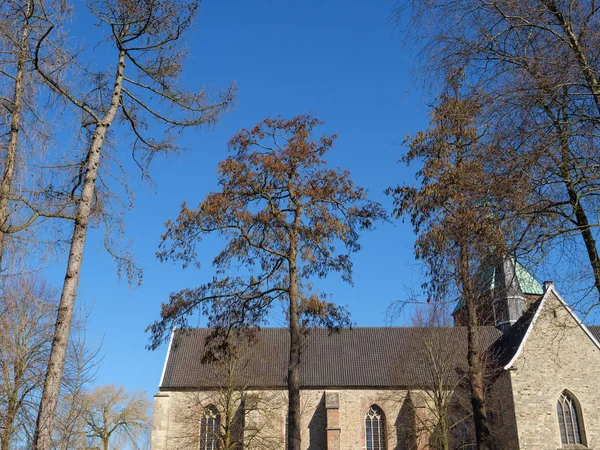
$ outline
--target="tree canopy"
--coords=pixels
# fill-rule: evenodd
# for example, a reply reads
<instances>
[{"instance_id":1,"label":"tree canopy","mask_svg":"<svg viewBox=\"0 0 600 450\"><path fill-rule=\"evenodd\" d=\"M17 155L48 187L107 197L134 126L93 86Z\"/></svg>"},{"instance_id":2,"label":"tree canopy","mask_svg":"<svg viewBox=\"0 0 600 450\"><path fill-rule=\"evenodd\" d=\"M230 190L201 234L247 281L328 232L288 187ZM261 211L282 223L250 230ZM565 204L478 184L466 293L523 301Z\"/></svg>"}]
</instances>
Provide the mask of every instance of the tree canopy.
<instances>
[{"instance_id":1,"label":"tree canopy","mask_svg":"<svg viewBox=\"0 0 600 450\"><path fill-rule=\"evenodd\" d=\"M264 324L268 313L278 299L289 302L290 266L295 265L299 282L299 306L304 326L313 323L330 326L340 323L349 324L346 312L328 300L326 296L312 291L310 281L336 271L348 282L352 282L352 265L350 254L359 250L359 232L373 227L375 222L386 216L380 204L367 200L367 191L354 185L347 171L327 168L323 156L333 145L336 136L324 136L315 141L310 140L312 130L322 122L311 116L298 116L291 119L266 119L251 129L244 129L231 139L228 146L233 154L219 164L218 178L222 191L209 194L195 209L183 204L176 220L167 222L158 256L162 261L173 260L186 266L200 264L196 248L205 234L215 233L226 238L228 242L212 262L218 273L209 283L172 294L168 303L162 305L161 319L149 327L153 349L161 343L172 326L186 326L188 317L199 309L209 316L209 326L244 328Z\"/></svg>"},{"instance_id":2,"label":"tree canopy","mask_svg":"<svg viewBox=\"0 0 600 450\"><path fill-rule=\"evenodd\" d=\"M167 230L162 238L160 259L177 261L185 265L200 264L195 249L203 234L215 233L227 239L224 248L212 261L218 272L209 283L171 294L169 302L162 305L161 319L150 326L152 348L156 348L164 339L166 331L173 325L186 326L188 317L198 310L208 316L208 323L214 330L208 355L215 357L227 350L230 333L250 332L265 323L276 302L281 301L288 320L290 335L288 374L289 427L288 446L291 450L300 450L300 373L301 333L310 325L323 325L332 329L350 324L348 311L329 300L328 296L313 289L312 282L332 272L339 273L345 281L352 282L352 265L350 254L359 250L359 232L373 227L375 222L384 218L385 214L380 205L367 199L367 192L353 183L347 171L328 168L323 157L333 144L335 136L323 136L313 141L312 130L322 123L313 116L303 115L288 119L266 119L250 129L243 129L231 139L229 146L233 154L220 163L218 174L221 191L209 194L194 210L184 204L177 219L167 223Z\"/></svg>"}]
</instances>

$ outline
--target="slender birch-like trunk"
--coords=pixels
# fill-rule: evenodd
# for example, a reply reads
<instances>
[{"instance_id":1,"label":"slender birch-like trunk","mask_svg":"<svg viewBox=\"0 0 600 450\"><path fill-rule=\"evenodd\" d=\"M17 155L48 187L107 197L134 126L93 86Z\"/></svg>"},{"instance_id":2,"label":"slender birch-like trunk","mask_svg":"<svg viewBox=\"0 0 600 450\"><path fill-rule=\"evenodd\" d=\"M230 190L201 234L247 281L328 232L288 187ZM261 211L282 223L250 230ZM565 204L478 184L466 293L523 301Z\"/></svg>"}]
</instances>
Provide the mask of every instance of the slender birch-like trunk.
<instances>
[{"instance_id":1,"label":"slender birch-like trunk","mask_svg":"<svg viewBox=\"0 0 600 450\"><path fill-rule=\"evenodd\" d=\"M19 46L17 52L16 69L10 126L9 137L6 156L4 160L4 170L3 177L0 183L0 273L3 268L3 260L5 245L5 235L8 227L9 205L10 194L12 190L17 154L18 139L21 127L21 118L23 106L23 87L27 54L27 48L30 31L30 20L33 14L34 8L34 0L29 0L25 6L25 11L20 32Z\"/></svg>"},{"instance_id":2,"label":"slender birch-like trunk","mask_svg":"<svg viewBox=\"0 0 600 450\"><path fill-rule=\"evenodd\" d=\"M67 267L57 317L52 345L36 427L33 450L50 450L52 429L62 376L77 291L82 263L84 247L100 162L101 153L106 134L115 117L120 106L124 70L125 66L125 51L120 49L113 91L110 105L104 117L97 123L92 140L89 147L85 164L85 174L81 196L78 203Z\"/></svg>"}]
</instances>

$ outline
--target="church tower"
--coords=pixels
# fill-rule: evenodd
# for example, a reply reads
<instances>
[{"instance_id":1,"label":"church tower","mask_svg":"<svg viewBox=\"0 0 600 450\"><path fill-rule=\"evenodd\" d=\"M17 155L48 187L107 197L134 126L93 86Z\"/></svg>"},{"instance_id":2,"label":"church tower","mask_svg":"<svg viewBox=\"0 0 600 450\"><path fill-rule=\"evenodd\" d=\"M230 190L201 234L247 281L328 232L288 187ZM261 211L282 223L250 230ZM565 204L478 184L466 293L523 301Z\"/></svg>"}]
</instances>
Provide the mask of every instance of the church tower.
<instances>
[{"instance_id":1,"label":"church tower","mask_svg":"<svg viewBox=\"0 0 600 450\"><path fill-rule=\"evenodd\" d=\"M484 293L483 298L487 299L485 304L480 307L481 312L480 325L493 325L504 332L514 324L530 306L534 302L543 295L543 286L514 258L507 257L495 264L490 264L481 271L481 287ZM452 314L455 326L466 326L466 314L463 300L460 299Z\"/></svg>"},{"instance_id":2,"label":"church tower","mask_svg":"<svg viewBox=\"0 0 600 450\"><path fill-rule=\"evenodd\" d=\"M505 258L495 267L494 282L492 300L495 326L504 332L521 317L527 308L527 304L524 293L520 286L519 280L517 276L516 263L512 258Z\"/></svg>"}]
</instances>

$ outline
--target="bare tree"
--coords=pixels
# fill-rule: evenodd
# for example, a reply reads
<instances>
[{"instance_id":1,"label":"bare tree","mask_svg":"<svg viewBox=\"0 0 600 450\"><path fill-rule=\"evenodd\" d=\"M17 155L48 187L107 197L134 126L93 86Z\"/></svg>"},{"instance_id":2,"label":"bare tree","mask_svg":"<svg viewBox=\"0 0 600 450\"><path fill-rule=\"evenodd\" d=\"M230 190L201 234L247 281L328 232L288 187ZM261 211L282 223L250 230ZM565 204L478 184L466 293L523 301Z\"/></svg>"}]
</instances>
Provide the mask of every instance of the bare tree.
<instances>
[{"instance_id":1,"label":"bare tree","mask_svg":"<svg viewBox=\"0 0 600 450\"><path fill-rule=\"evenodd\" d=\"M53 430L53 450L78 450L86 447L85 421L86 417L86 401L89 384L94 381L101 359L100 355L101 343L97 345L90 345L86 324L91 310L85 310L81 308L78 319L71 334L65 369L58 405L56 418Z\"/></svg>"},{"instance_id":2,"label":"bare tree","mask_svg":"<svg viewBox=\"0 0 600 450\"><path fill-rule=\"evenodd\" d=\"M473 416L469 401L467 372L461 362L461 349L448 339L448 334L457 331L449 328L450 318L445 303L435 302L416 308L413 318L413 324L419 332L422 343L422 353L414 356L420 358L425 376L425 383L418 389L411 391L410 407L414 408L415 426L415 441L423 448L434 450L446 450L462 448L469 448L472 444L471 426Z\"/></svg>"},{"instance_id":3,"label":"bare tree","mask_svg":"<svg viewBox=\"0 0 600 450\"><path fill-rule=\"evenodd\" d=\"M176 151L174 133L182 129L213 124L232 100L233 88L228 89L214 104L209 104L205 91L189 92L177 88L185 52L181 48L181 38L192 22L198 7L198 1L190 0L152 1L118 0L96 0L87 3L91 12L107 32L105 42L114 59L115 67L104 73L84 73L82 86L66 86L55 78L52 68L44 64L43 56L48 47L44 42L37 46L34 61L39 75L80 114L84 138L82 143L84 148L80 163L71 168L75 171L70 192L75 200L74 225L52 348L41 401L34 448L38 450L50 450L51 433L67 346L67 342L80 275L85 241L91 217L100 213L103 205L99 199L97 185L103 160L102 155L110 136L109 127L123 120L133 137L132 154L144 172L155 154ZM133 275L133 267L127 266L128 275ZM159 130L154 135L149 129ZM121 257L117 262L127 262ZM53 30L50 25L47 35Z\"/></svg>"},{"instance_id":4,"label":"bare tree","mask_svg":"<svg viewBox=\"0 0 600 450\"><path fill-rule=\"evenodd\" d=\"M111 442L125 443L129 442L135 446L148 429L150 421L150 416L149 412L151 408L146 392L139 391L134 393L129 393L122 387L114 385L97 387L85 396L85 432L89 445L95 446L100 445L103 450L108 450Z\"/></svg>"},{"instance_id":5,"label":"bare tree","mask_svg":"<svg viewBox=\"0 0 600 450\"><path fill-rule=\"evenodd\" d=\"M25 238L30 251L33 243L40 240L32 237L29 229L42 218L70 218L68 209L72 202L67 197L55 198L41 186L49 181L48 172L42 169L49 144L58 127L50 125L47 111L52 110L52 115L55 120L60 117L62 110L56 97L40 77L36 74L33 60L36 47L45 39L53 46L60 47L64 36L59 30L69 11L67 4L61 0L3 0L0 4L0 141L3 151L0 168L0 269L5 276L10 268L15 273L23 267L13 267L24 245L19 239ZM59 80L68 66L62 64L56 52L51 52L43 57L45 65L54 67L54 74ZM51 22L56 23L57 32L52 35L52 39L45 34ZM11 256L8 262L6 256Z\"/></svg>"},{"instance_id":6,"label":"bare tree","mask_svg":"<svg viewBox=\"0 0 600 450\"><path fill-rule=\"evenodd\" d=\"M56 291L46 283L44 279L35 274L4 278L0 288L0 449L5 450L14 448L19 445L30 446L34 432L39 398L43 384L43 377L47 364L53 332L53 328L56 312ZM91 379L98 363L99 346L92 346L85 336L86 330L86 314L78 315L69 344L66 373L61 392L61 404L66 405L70 393L82 391Z\"/></svg>"},{"instance_id":7,"label":"bare tree","mask_svg":"<svg viewBox=\"0 0 600 450\"><path fill-rule=\"evenodd\" d=\"M221 450L242 450L246 449L273 450L284 447L283 437L272 423L281 423L280 411L286 400L279 392L261 391L251 391L248 384L252 382L246 374L249 359L246 353L241 353L239 346L236 350L231 349L220 359L204 358L210 377L202 382L213 387L199 391L182 393L172 414L173 422L170 426L168 447L175 449L198 448L202 440L208 449L214 445Z\"/></svg>"},{"instance_id":8,"label":"bare tree","mask_svg":"<svg viewBox=\"0 0 600 450\"><path fill-rule=\"evenodd\" d=\"M532 258L546 258L555 249L585 263L576 270L585 275L584 294L593 294L593 304L597 304L600 291L600 261L595 233L600 177L597 152L600 122L599 57L595 50L600 42L600 14L594 1L560 2L552 0L437 1L398 2L398 20L408 19L413 37L422 37L421 60L426 71L443 84L449 75L461 71L466 84L473 94L485 97L479 121L486 129L487 150L483 150L490 174L502 172L511 176L517 195L496 198L496 207L515 220L524 222L523 233L510 243L515 250ZM494 179L487 181L492 192Z\"/></svg>"},{"instance_id":9,"label":"bare tree","mask_svg":"<svg viewBox=\"0 0 600 450\"><path fill-rule=\"evenodd\" d=\"M41 278L29 277L5 280L0 287L0 449L8 450L18 443L25 444L29 442L37 406L37 399L48 355L51 338L51 326L53 314L52 304L53 294L52 290Z\"/></svg>"},{"instance_id":10,"label":"bare tree","mask_svg":"<svg viewBox=\"0 0 600 450\"><path fill-rule=\"evenodd\" d=\"M312 130L321 123L314 117L298 116L291 119L266 119L251 129L242 131L232 138L229 146L235 153L220 163L219 177L221 192L211 194L193 210L184 205L176 222L167 222L167 230L163 237L161 259L179 261L185 266L196 263L195 247L203 234L216 233L229 238L225 248L214 260L218 275L206 285L172 294L169 303L162 306L161 319L149 327L152 341L151 347L155 348L164 340L166 331L174 324L185 326L188 316L198 309L209 315L209 324L227 335L230 330L243 330L259 326L266 321L267 315L277 301L282 301L289 321L290 343L288 374L289 430L289 449L300 450L300 367L302 328L312 321L334 328L349 323L347 312L324 297L311 291L310 278L326 276L330 272L339 272L344 280L351 282L351 253L359 249L358 239L360 230L372 228L374 222L383 218L384 213L379 204L367 200L365 190L354 185L348 172L326 168L322 157L332 147L334 137L322 137L316 141L311 140ZM227 273L233 265L244 268L247 275L231 276ZM347 252L337 252L337 243L346 246Z\"/></svg>"}]
</instances>

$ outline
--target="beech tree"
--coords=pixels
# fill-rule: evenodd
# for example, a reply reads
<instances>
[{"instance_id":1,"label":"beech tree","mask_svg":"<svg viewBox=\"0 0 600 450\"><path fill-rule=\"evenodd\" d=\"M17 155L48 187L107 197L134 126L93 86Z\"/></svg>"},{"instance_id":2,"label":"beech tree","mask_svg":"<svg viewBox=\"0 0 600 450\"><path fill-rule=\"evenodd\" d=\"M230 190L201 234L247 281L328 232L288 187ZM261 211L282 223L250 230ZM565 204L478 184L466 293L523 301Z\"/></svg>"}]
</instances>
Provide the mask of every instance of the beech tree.
<instances>
[{"instance_id":1,"label":"beech tree","mask_svg":"<svg viewBox=\"0 0 600 450\"><path fill-rule=\"evenodd\" d=\"M199 263L195 248L205 234L214 233L228 239L225 247L212 262L218 272L211 281L198 287L171 294L169 302L162 305L161 319L150 326L151 348L156 348L164 339L171 326L186 326L189 316L199 310L208 316L208 325L215 328L215 338L244 330L250 330L267 322L268 314L279 301L284 303L290 334L290 347L288 371L289 430L288 449L300 450L300 370L302 330L312 324L333 328L350 324L347 311L328 300L327 296L312 290L311 281L332 272L340 273L345 282L352 282L352 265L350 254L359 250L359 231L369 229L385 216L380 205L368 200L364 189L354 185L348 172L327 168L323 157L332 147L335 136L325 136L312 141L312 131L322 123L313 116L302 115L289 119L266 119L250 129L244 129L231 139L229 147L233 154L219 164L218 178L222 191L209 194L194 210L184 204L176 220L167 222L161 245L160 259L180 262L185 266Z\"/></svg>"},{"instance_id":2,"label":"beech tree","mask_svg":"<svg viewBox=\"0 0 600 450\"><path fill-rule=\"evenodd\" d=\"M422 163L422 168L417 172L418 186L400 186L387 190L394 197L395 207L394 213L398 218L409 217L417 235L414 255L425 264L427 279L426 288L430 302L456 302L459 298L463 300L467 318L467 371L478 449L486 450L491 448L485 391L485 356L480 343L479 325L485 321L487 298L477 281L479 271L492 259L506 254L506 237L510 231L494 206L494 198L503 194L501 187L505 185L510 193L510 183L502 184L500 177L495 182L496 191L490 193L487 178L493 176L486 172L485 160L481 158L482 150L482 131L477 128L476 121L481 99L462 98L458 82L454 79L452 88L443 93L434 111L430 129L408 140L409 150L401 160L409 164Z\"/></svg>"},{"instance_id":3,"label":"beech tree","mask_svg":"<svg viewBox=\"0 0 600 450\"><path fill-rule=\"evenodd\" d=\"M53 68L44 63L44 52L53 51L42 43L36 47L34 61L37 72L48 85L71 105L81 119L83 151L77 162L63 171L71 178L70 194L76 203L73 213L74 224L70 241L70 247L50 358L40 405L34 449L39 450L50 450L51 433L65 357L69 332L81 270L85 240L91 219L102 215L102 210L110 202L103 202L96 184L107 185L100 177L110 158L102 158L110 140L113 125L124 123L133 139L129 150L145 175L149 163L157 153L165 154L178 150L174 134L187 128L213 124L232 100L233 88L228 89L212 104L203 90L189 91L180 88L179 78L185 53L181 47L182 36L192 23L198 8L198 0L95 0L86 3L89 10L106 32L103 42L115 65L104 72L97 73L84 71L79 84L66 85L55 78ZM133 268L129 265L124 268L131 276ZM129 262L117 254L117 262ZM45 35L49 35L54 27L50 24ZM110 155L118 161L118 155Z\"/></svg>"}]
</instances>

